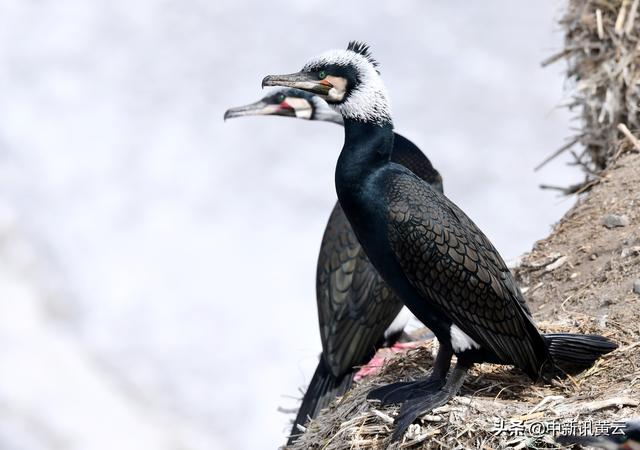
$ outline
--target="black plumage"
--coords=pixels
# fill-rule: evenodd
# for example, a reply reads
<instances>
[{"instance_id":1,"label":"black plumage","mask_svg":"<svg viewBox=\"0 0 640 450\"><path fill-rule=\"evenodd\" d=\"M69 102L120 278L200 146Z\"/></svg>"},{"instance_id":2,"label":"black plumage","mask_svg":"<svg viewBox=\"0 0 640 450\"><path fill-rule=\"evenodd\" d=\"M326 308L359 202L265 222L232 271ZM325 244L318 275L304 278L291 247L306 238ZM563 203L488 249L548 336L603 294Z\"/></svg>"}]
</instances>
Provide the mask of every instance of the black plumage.
<instances>
[{"instance_id":1,"label":"black plumage","mask_svg":"<svg viewBox=\"0 0 640 450\"><path fill-rule=\"evenodd\" d=\"M534 379L563 367L572 365L579 369L593 363L600 355L612 351L617 345L600 336L558 334L545 337L537 330L523 296L505 263L489 240L465 213L446 197L404 167L390 160L395 138L387 95L377 70L361 52L347 50L330 52L309 60L299 74L267 76L262 84L290 86L326 92L325 96L344 115L345 141L336 166L336 189L340 203L359 241L373 265L416 316L435 333L440 345L433 370L425 379L388 385L372 391L368 397L385 403L402 402L392 439L399 440L409 425L420 415L447 402L460 388L470 367L477 361L516 365ZM457 364L447 377L453 354L457 355ZM561 351L569 345L580 350L575 352Z\"/></svg>"},{"instance_id":2,"label":"black plumage","mask_svg":"<svg viewBox=\"0 0 640 450\"><path fill-rule=\"evenodd\" d=\"M359 41L350 41L347 46L347 50L358 54L366 58L369 63L377 70L379 66L379 62L374 58L371 52L369 45L363 42Z\"/></svg>"},{"instance_id":3,"label":"black plumage","mask_svg":"<svg viewBox=\"0 0 640 450\"><path fill-rule=\"evenodd\" d=\"M431 300L437 308L445 312L448 321L456 325L467 335L502 363L517 365L535 379L546 357L544 342L524 305L523 297L506 265L492 244L471 220L454 204L445 197L416 180L413 175L399 168L392 167L384 187L387 206L387 233L391 249L408 281L421 296Z\"/></svg>"}]
</instances>

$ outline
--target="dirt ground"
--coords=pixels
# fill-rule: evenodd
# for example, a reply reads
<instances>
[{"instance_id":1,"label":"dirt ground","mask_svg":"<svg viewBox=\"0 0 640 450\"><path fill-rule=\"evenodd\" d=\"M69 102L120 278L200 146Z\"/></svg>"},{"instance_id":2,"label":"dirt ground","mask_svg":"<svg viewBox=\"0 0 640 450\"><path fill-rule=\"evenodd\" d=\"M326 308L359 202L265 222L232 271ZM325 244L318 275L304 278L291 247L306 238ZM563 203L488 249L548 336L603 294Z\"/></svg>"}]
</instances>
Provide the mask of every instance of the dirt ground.
<instances>
[{"instance_id":1,"label":"dirt ground","mask_svg":"<svg viewBox=\"0 0 640 450\"><path fill-rule=\"evenodd\" d=\"M640 279L640 156L634 154L622 159L585 198L581 199L556 226L549 237L536 243L531 253L525 256L515 272L530 305L536 313L537 320L557 322L567 319L569 324L576 325L574 318L585 318L598 332L609 332L618 339L637 341L639 328L633 319L639 317L640 295L633 292L633 281ZM611 228L605 227L601 222L609 214L626 216L630 225Z\"/></svg>"},{"instance_id":2,"label":"dirt ground","mask_svg":"<svg viewBox=\"0 0 640 450\"><path fill-rule=\"evenodd\" d=\"M540 329L544 332L577 332L602 334L617 342L620 348L601 359L589 370L573 377L554 380L551 384L533 383L517 368L486 364L477 365L458 396L449 404L430 413L410 428L402 443L389 447L389 437L397 407L380 407L365 400L366 394L374 385L424 376L431 366L436 343L431 341L408 353L394 356L377 375L364 380L309 424L308 430L293 448L306 449L465 448L558 448L552 436L599 426L601 432L620 419L640 416L640 294L634 292L634 281L640 280L640 154L629 154L619 159L592 190L583 196L556 226L548 238L539 241L514 270ZM624 225L610 228L602 224L606 217L610 224ZM594 434L598 429L584 432Z\"/></svg>"}]
</instances>

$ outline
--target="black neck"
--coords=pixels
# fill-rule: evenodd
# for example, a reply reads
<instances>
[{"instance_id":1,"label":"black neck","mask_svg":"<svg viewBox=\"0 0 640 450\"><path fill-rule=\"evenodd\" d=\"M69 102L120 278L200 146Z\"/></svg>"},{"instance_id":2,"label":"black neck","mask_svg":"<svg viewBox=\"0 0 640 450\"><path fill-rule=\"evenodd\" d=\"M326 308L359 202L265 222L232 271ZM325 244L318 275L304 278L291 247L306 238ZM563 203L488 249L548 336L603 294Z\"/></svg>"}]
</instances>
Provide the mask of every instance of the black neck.
<instances>
[{"instance_id":1,"label":"black neck","mask_svg":"<svg viewBox=\"0 0 640 450\"><path fill-rule=\"evenodd\" d=\"M366 177L390 161L393 148L393 127L392 123L377 124L357 121L350 119L344 119L345 139L344 145L340 155L336 169L336 186L338 197L359 191L362 187Z\"/></svg>"}]
</instances>

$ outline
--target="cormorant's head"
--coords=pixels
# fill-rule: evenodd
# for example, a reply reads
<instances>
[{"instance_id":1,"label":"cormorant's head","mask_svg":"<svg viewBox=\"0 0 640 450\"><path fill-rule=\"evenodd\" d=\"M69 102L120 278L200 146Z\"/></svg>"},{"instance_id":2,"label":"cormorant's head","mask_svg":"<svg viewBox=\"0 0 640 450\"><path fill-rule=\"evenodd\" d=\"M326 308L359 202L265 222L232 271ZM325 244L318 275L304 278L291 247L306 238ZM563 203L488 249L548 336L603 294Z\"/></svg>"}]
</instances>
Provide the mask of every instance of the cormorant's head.
<instances>
[{"instance_id":1,"label":"cormorant's head","mask_svg":"<svg viewBox=\"0 0 640 450\"><path fill-rule=\"evenodd\" d=\"M246 116L265 115L274 115L312 120L329 121L342 124L342 117L328 106L326 102L316 95L302 90L290 88L284 88L273 91L258 101L247 105L228 109L224 115L224 119Z\"/></svg>"},{"instance_id":2,"label":"cormorant's head","mask_svg":"<svg viewBox=\"0 0 640 450\"><path fill-rule=\"evenodd\" d=\"M286 75L271 75L263 78L262 86L283 86L301 89L320 96L335 108L346 119L351 119L364 122L385 123L391 123L391 113L389 99L384 85L377 69L378 64L371 55L368 45L351 41L346 50L331 50L309 60L304 66L300 72Z\"/></svg>"}]
</instances>

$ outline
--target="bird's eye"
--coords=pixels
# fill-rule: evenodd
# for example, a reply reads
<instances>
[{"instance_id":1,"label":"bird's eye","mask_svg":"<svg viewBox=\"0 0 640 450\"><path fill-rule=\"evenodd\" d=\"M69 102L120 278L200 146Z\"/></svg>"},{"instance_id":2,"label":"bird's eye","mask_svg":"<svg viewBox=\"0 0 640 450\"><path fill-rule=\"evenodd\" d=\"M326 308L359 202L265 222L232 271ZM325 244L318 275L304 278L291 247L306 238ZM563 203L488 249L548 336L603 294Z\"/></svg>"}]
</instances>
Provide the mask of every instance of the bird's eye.
<instances>
[{"instance_id":1,"label":"bird's eye","mask_svg":"<svg viewBox=\"0 0 640 450\"><path fill-rule=\"evenodd\" d=\"M318 73L318 78L321 80L325 78L326 78L327 75L326 71L322 70Z\"/></svg>"},{"instance_id":2,"label":"bird's eye","mask_svg":"<svg viewBox=\"0 0 640 450\"><path fill-rule=\"evenodd\" d=\"M284 102L286 97L285 96L284 94L279 94L277 98L277 101L280 103Z\"/></svg>"}]
</instances>

